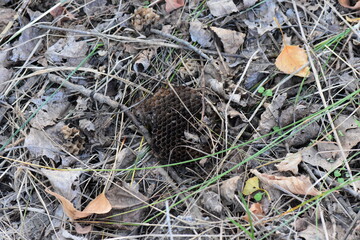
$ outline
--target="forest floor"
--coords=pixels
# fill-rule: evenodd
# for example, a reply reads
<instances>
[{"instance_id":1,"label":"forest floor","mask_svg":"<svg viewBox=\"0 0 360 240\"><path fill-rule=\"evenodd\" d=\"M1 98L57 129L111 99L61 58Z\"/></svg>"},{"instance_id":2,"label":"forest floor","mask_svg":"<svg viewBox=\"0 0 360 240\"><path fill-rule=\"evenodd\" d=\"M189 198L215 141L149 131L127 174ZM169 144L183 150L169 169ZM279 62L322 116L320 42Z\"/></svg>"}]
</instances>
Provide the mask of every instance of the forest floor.
<instances>
[{"instance_id":1,"label":"forest floor","mask_svg":"<svg viewBox=\"0 0 360 240\"><path fill-rule=\"evenodd\" d=\"M360 14L360 1L296 0L197 0L191 1L169 0L164 1L78 0L47 1L43 0L0 0L0 239L302 239L360 239Z\"/></svg>"}]
</instances>

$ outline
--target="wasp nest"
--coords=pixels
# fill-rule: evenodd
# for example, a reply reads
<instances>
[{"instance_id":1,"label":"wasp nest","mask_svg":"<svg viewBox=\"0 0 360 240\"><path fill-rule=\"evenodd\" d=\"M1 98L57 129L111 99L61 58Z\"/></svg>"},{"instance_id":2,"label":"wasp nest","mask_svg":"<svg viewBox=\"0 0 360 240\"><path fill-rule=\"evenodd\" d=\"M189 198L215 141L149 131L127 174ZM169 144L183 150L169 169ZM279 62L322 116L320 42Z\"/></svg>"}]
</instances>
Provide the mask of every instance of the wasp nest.
<instances>
[{"instance_id":1,"label":"wasp nest","mask_svg":"<svg viewBox=\"0 0 360 240\"><path fill-rule=\"evenodd\" d=\"M132 21L134 28L138 31L142 31L144 28L145 27L154 23L160 19L160 16L155 13L152 8L139 8L134 12L133 23Z\"/></svg>"},{"instance_id":2,"label":"wasp nest","mask_svg":"<svg viewBox=\"0 0 360 240\"><path fill-rule=\"evenodd\" d=\"M162 88L157 91L153 96L144 101L134 109L135 113L139 119L151 134L151 145L154 155L163 160L169 160L176 161L187 160L192 157L198 157L200 152L194 149L196 148L204 149L201 147L195 146L193 142L189 145L189 141L187 136L198 133L198 119L200 116L202 105L201 97L198 91L188 87L174 87L174 90Z\"/></svg>"},{"instance_id":3,"label":"wasp nest","mask_svg":"<svg viewBox=\"0 0 360 240\"><path fill-rule=\"evenodd\" d=\"M61 129L62 138L63 138L62 143L66 150L70 153L74 155L78 155L83 149L84 151L84 145L85 141L80 135L80 130L79 130L76 128L72 128L67 125L64 125Z\"/></svg>"}]
</instances>

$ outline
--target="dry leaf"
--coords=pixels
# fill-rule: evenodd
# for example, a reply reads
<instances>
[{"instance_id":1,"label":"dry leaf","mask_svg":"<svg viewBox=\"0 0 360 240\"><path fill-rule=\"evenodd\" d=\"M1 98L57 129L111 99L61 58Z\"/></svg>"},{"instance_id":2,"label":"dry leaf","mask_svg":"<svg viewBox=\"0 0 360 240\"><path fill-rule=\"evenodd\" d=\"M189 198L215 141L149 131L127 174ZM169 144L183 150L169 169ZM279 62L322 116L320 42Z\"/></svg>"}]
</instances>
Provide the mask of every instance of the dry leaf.
<instances>
[{"instance_id":1,"label":"dry leaf","mask_svg":"<svg viewBox=\"0 0 360 240\"><path fill-rule=\"evenodd\" d=\"M271 186L279 186L282 188L295 194L308 195L316 196L317 195L321 194L321 192L320 192L313 187L310 181L309 177L304 176L294 177L287 177L270 175L261 173L254 169L250 171L257 176L262 182Z\"/></svg>"},{"instance_id":2,"label":"dry leaf","mask_svg":"<svg viewBox=\"0 0 360 240\"><path fill-rule=\"evenodd\" d=\"M110 7L105 5L107 5L107 0L91 0L93 1L89 1L85 4L83 9L87 16L90 18L95 16L100 12L104 11L104 9Z\"/></svg>"},{"instance_id":3,"label":"dry leaf","mask_svg":"<svg viewBox=\"0 0 360 240\"><path fill-rule=\"evenodd\" d=\"M60 62L65 61L65 65L68 66L75 66L79 64L86 57L89 46L86 41L76 41L76 37L68 37L66 38L60 38L56 43L51 46L46 50L45 55L46 59L51 62Z\"/></svg>"},{"instance_id":4,"label":"dry leaf","mask_svg":"<svg viewBox=\"0 0 360 240\"><path fill-rule=\"evenodd\" d=\"M48 96L44 96L37 98L32 99L32 102L38 107L42 107L35 117L30 121L31 126L40 130L43 130L45 127L54 125L58 121L56 120L60 118L64 115L71 105L68 99L69 95L62 91L58 91L50 100ZM46 101L47 101L47 105L42 106Z\"/></svg>"},{"instance_id":5,"label":"dry leaf","mask_svg":"<svg viewBox=\"0 0 360 240\"><path fill-rule=\"evenodd\" d=\"M32 54L38 55L37 54L38 51L43 49L43 43L38 46L37 45L38 40L37 42L33 40L37 38L42 34L40 29L35 28L31 27L33 28L28 28L23 31L20 36L18 41L14 42L13 45L15 47L12 51L12 55L11 53L9 59L13 62L21 61L25 61L29 59L29 56L33 56Z\"/></svg>"},{"instance_id":6,"label":"dry leaf","mask_svg":"<svg viewBox=\"0 0 360 240\"><path fill-rule=\"evenodd\" d=\"M184 0L165 0L166 4L165 8L168 13L183 6L184 6Z\"/></svg>"},{"instance_id":7,"label":"dry leaf","mask_svg":"<svg viewBox=\"0 0 360 240\"><path fill-rule=\"evenodd\" d=\"M243 44L245 35L246 34L235 31L221 28L214 27L210 27L220 39L223 45L225 53L235 54L242 44Z\"/></svg>"},{"instance_id":8,"label":"dry leaf","mask_svg":"<svg viewBox=\"0 0 360 240\"><path fill-rule=\"evenodd\" d=\"M257 219L252 219L253 221L256 220L254 221L260 220L265 217L264 210L263 212L262 205L259 203L253 203L249 209L250 211ZM245 220L249 222L251 221L249 221L249 217L250 216L246 215L242 218Z\"/></svg>"},{"instance_id":9,"label":"dry leaf","mask_svg":"<svg viewBox=\"0 0 360 240\"><path fill-rule=\"evenodd\" d=\"M311 139L315 139L317 138L319 134L320 128L319 124L315 122L314 122L304 127L304 128L300 130L298 129L294 129L291 133L290 137L286 139L286 141L289 145L289 147L299 147L304 146L304 145L309 143Z\"/></svg>"},{"instance_id":10,"label":"dry leaf","mask_svg":"<svg viewBox=\"0 0 360 240\"><path fill-rule=\"evenodd\" d=\"M41 169L41 171L50 181L50 182L54 189L67 199L71 201L77 196L77 190L79 190L79 186L74 184L74 183L78 178L82 172L81 170L69 171L57 171L53 170Z\"/></svg>"},{"instance_id":11,"label":"dry leaf","mask_svg":"<svg viewBox=\"0 0 360 240\"><path fill-rule=\"evenodd\" d=\"M87 217L93 214L103 214L109 212L112 208L111 204L110 203L106 197L104 193L102 193L89 203L86 208L82 211L75 209L73 205L70 201L59 194L55 193L48 189L46 189L46 192L54 196L60 201L66 215L72 220L83 218Z\"/></svg>"},{"instance_id":12,"label":"dry leaf","mask_svg":"<svg viewBox=\"0 0 360 240\"><path fill-rule=\"evenodd\" d=\"M12 75L13 71L12 69L8 69L4 67L0 66L0 92L3 93L3 92L7 87L7 85L11 82L9 81Z\"/></svg>"},{"instance_id":13,"label":"dry leaf","mask_svg":"<svg viewBox=\"0 0 360 240\"><path fill-rule=\"evenodd\" d=\"M58 159L59 151L59 150L49 139L47 135L44 131L38 130L34 128L30 128L30 130L29 134L25 137L24 146L24 147L29 148L28 149L32 156L36 157L41 156L46 156L51 159Z\"/></svg>"},{"instance_id":14,"label":"dry leaf","mask_svg":"<svg viewBox=\"0 0 360 240\"><path fill-rule=\"evenodd\" d=\"M247 26L253 34L258 34L259 37L270 31L277 28L277 25L273 18L276 17L281 26L285 21L284 17L280 13L282 9L279 9L279 5L276 0L268 0L263 2L258 6L252 9L251 11L247 12L247 17L242 20Z\"/></svg>"},{"instance_id":15,"label":"dry leaf","mask_svg":"<svg viewBox=\"0 0 360 240\"><path fill-rule=\"evenodd\" d=\"M257 177L251 177L253 178L249 178L246 182L242 193L245 195L249 195L258 190L259 190L259 178Z\"/></svg>"},{"instance_id":16,"label":"dry leaf","mask_svg":"<svg viewBox=\"0 0 360 240\"><path fill-rule=\"evenodd\" d=\"M213 39L212 34L200 21L196 19L195 21L190 22L189 32L191 37L192 42L196 42L205 48L209 48L213 46Z\"/></svg>"},{"instance_id":17,"label":"dry leaf","mask_svg":"<svg viewBox=\"0 0 360 240\"><path fill-rule=\"evenodd\" d=\"M227 180L221 185L220 190L221 196L227 200L227 201L232 202L235 197L235 191L237 190L238 184L239 179L240 181L240 176L236 176Z\"/></svg>"},{"instance_id":18,"label":"dry leaf","mask_svg":"<svg viewBox=\"0 0 360 240\"><path fill-rule=\"evenodd\" d=\"M206 2L208 7L209 7L210 11L213 16L218 17L226 16L234 12L238 12L238 10L236 6L232 0L210 0Z\"/></svg>"},{"instance_id":19,"label":"dry leaf","mask_svg":"<svg viewBox=\"0 0 360 240\"><path fill-rule=\"evenodd\" d=\"M68 231L63 228L60 228L60 229L56 235L52 235L57 237L52 237L51 239L68 240L87 240L88 238L80 236L76 236L75 234L72 234Z\"/></svg>"},{"instance_id":20,"label":"dry leaf","mask_svg":"<svg viewBox=\"0 0 360 240\"><path fill-rule=\"evenodd\" d=\"M63 14L65 10L65 8L61 6L59 6L55 8L50 11L50 14L55 18Z\"/></svg>"},{"instance_id":21,"label":"dry leaf","mask_svg":"<svg viewBox=\"0 0 360 240\"><path fill-rule=\"evenodd\" d=\"M154 56L156 52L156 49L154 48L149 48L140 52L138 56L136 58L133 67L134 71L137 73L146 71L150 65L151 60Z\"/></svg>"},{"instance_id":22,"label":"dry leaf","mask_svg":"<svg viewBox=\"0 0 360 240\"><path fill-rule=\"evenodd\" d=\"M10 8L5 8L1 7L0 9L0 37L4 37L1 34L4 34L3 31L5 28L6 26L8 30L9 28L7 26L10 21L13 20L14 16L14 14L15 16L17 12Z\"/></svg>"},{"instance_id":23,"label":"dry leaf","mask_svg":"<svg viewBox=\"0 0 360 240\"><path fill-rule=\"evenodd\" d=\"M106 195L112 207L112 210L106 214L98 216L100 221L105 223L103 225L100 223L100 226L104 226L109 227L120 229L125 229L129 230L134 229L138 227L137 225L121 224L124 223L137 223L142 222L146 215L145 213L147 210L146 206L148 201L148 198L139 192L137 188L139 185L135 183L130 186L123 182L124 187L119 187L119 185L115 185L107 191ZM111 222L111 227L108 223Z\"/></svg>"},{"instance_id":24,"label":"dry leaf","mask_svg":"<svg viewBox=\"0 0 360 240\"><path fill-rule=\"evenodd\" d=\"M280 110L283 106L287 97L287 93L282 93L284 94L279 95L274 99L272 103L266 106L266 110L262 113L260 122L258 128L257 126L257 131L260 135L264 135L272 131L273 127L278 126L278 121L280 113Z\"/></svg>"},{"instance_id":25,"label":"dry leaf","mask_svg":"<svg viewBox=\"0 0 360 240\"><path fill-rule=\"evenodd\" d=\"M220 200L220 195L212 191L208 191L207 193L206 191L202 197L202 204L203 204L205 209L211 212L217 213L220 214L223 210L223 206Z\"/></svg>"},{"instance_id":26,"label":"dry leaf","mask_svg":"<svg viewBox=\"0 0 360 240\"><path fill-rule=\"evenodd\" d=\"M319 166L329 171L338 167L343 164L343 156L338 145L333 142L319 142L316 146L304 148L301 151L303 161L311 164L315 166ZM345 157L346 157L351 153L351 149L355 146L360 142L360 128L358 124L358 120L353 116L341 115L334 121L340 142L343 148Z\"/></svg>"},{"instance_id":27,"label":"dry leaf","mask_svg":"<svg viewBox=\"0 0 360 240\"><path fill-rule=\"evenodd\" d=\"M84 213L88 213L93 214L93 213L100 214L104 214L109 212L112 208L112 206L109 201L105 195L105 193L100 193L95 199L91 201L83 211Z\"/></svg>"},{"instance_id":28,"label":"dry leaf","mask_svg":"<svg viewBox=\"0 0 360 240\"><path fill-rule=\"evenodd\" d=\"M92 231L93 228L92 225L90 225L84 226L84 227L79 224L80 223L75 222L74 225L75 225L75 229L78 234L86 234Z\"/></svg>"},{"instance_id":29,"label":"dry leaf","mask_svg":"<svg viewBox=\"0 0 360 240\"><path fill-rule=\"evenodd\" d=\"M360 9L360 0L357 0L357 3L356 1L346 0L338 0L339 4L343 6L344 7L354 10L356 10Z\"/></svg>"},{"instance_id":30,"label":"dry leaf","mask_svg":"<svg viewBox=\"0 0 360 240\"><path fill-rule=\"evenodd\" d=\"M278 164L275 164L279 171L290 171L294 173L294 174L298 174L298 166L299 164L302 160L302 156L300 152L296 153L288 153L283 161Z\"/></svg>"},{"instance_id":31,"label":"dry leaf","mask_svg":"<svg viewBox=\"0 0 360 240\"><path fill-rule=\"evenodd\" d=\"M308 60L307 55L304 49L300 48L299 46L289 45L285 45L279 56L277 58L275 64L278 69L283 72L287 74L290 74L296 71L302 67L303 65L308 64ZM305 66L302 70L295 74L297 76L304 77L308 77L310 73L310 68Z\"/></svg>"}]
</instances>

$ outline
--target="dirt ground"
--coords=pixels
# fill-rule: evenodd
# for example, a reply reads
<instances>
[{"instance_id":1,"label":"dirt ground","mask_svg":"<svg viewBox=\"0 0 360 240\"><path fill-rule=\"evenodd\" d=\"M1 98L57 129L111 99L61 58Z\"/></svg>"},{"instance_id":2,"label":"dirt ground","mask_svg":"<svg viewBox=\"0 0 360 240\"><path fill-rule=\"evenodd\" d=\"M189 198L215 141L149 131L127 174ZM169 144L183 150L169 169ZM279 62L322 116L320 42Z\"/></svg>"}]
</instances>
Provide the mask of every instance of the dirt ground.
<instances>
[{"instance_id":1,"label":"dirt ground","mask_svg":"<svg viewBox=\"0 0 360 240\"><path fill-rule=\"evenodd\" d=\"M181 0L133 1L109 0L69 0L55 1L33 0L0 0L0 239L278 239L319 240L360 239L360 0L203 0L185 1Z\"/></svg>"}]
</instances>

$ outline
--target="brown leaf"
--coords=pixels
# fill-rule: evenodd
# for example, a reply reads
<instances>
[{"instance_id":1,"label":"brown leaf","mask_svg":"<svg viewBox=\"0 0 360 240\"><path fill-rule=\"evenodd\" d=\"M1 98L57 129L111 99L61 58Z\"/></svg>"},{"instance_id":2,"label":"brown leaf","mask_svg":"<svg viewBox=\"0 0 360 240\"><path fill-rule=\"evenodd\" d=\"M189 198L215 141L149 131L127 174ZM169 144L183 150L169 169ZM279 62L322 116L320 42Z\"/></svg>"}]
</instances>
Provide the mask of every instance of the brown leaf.
<instances>
[{"instance_id":1,"label":"brown leaf","mask_svg":"<svg viewBox=\"0 0 360 240\"><path fill-rule=\"evenodd\" d=\"M262 205L259 203L253 203L249 209L251 212L257 219L252 219L255 220L260 220L265 217L265 214L262 208ZM249 222L250 222L249 220L249 216L247 215L246 215L242 218L245 220Z\"/></svg>"},{"instance_id":2,"label":"brown leaf","mask_svg":"<svg viewBox=\"0 0 360 240\"><path fill-rule=\"evenodd\" d=\"M209 8L210 11L213 16L218 17L226 16L234 12L238 12L238 10L233 0L210 0L206 2L206 3Z\"/></svg>"},{"instance_id":3,"label":"brown leaf","mask_svg":"<svg viewBox=\"0 0 360 240\"><path fill-rule=\"evenodd\" d=\"M283 106L287 97L287 95L288 94L284 93L279 95L274 99L272 103L267 105L266 107L266 111L261 114L261 118L258 128L257 126L257 131L260 135L264 135L270 132L273 128L273 127L278 125L278 121L280 113L280 110Z\"/></svg>"},{"instance_id":4,"label":"brown leaf","mask_svg":"<svg viewBox=\"0 0 360 240\"><path fill-rule=\"evenodd\" d=\"M275 64L278 69L283 72L287 74L291 74L299 69L304 65L308 63L308 60L307 55L304 49L300 48L299 46L289 45L285 45L282 51L278 57L277 58ZM304 67L302 70L295 74L297 76L304 77L308 77L310 73L309 67Z\"/></svg>"},{"instance_id":5,"label":"brown leaf","mask_svg":"<svg viewBox=\"0 0 360 240\"><path fill-rule=\"evenodd\" d=\"M98 214L103 214L109 212L112 208L104 193L102 193L96 197L93 201L90 202L86 208L82 211L80 211L74 208L73 204L68 200L59 194L55 193L48 189L44 190L50 194L56 197L60 202L63 207L65 214L72 220L83 218L95 213Z\"/></svg>"},{"instance_id":6,"label":"brown leaf","mask_svg":"<svg viewBox=\"0 0 360 240\"><path fill-rule=\"evenodd\" d=\"M298 164L302 161L302 157L301 153L288 153L283 161L278 164L275 164L279 171L290 171L294 173L294 174L298 174Z\"/></svg>"},{"instance_id":7,"label":"brown leaf","mask_svg":"<svg viewBox=\"0 0 360 240\"><path fill-rule=\"evenodd\" d=\"M50 11L50 14L55 18L63 14L65 10L65 8L61 6L59 6L55 8Z\"/></svg>"},{"instance_id":8,"label":"brown leaf","mask_svg":"<svg viewBox=\"0 0 360 240\"><path fill-rule=\"evenodd\" d=\"M355 1L347 0L338 0L339 4L343 6L344 7L354 10L356 10L360 9L360 0Z\"/></svg>"},{"instance_id":9,"label":"brown leaf","mask_svg":"<svg viewBox=\"0 0 360 240\"><path fill-rule=\"evenodd\" d=\"M343 155L340 151L340 149L336 142L319 142L316 146L310 147L305 148L301 150L303 161L311 164L315 166L319 166L327 170L335 169L343 164ZM360 127L358 126L357 119L353 116L341 115L334 121L340 142L344 151L344 156L347 157L351 153L351 149L355 146L360 142Z\"/></svg>"},{"instance_id":10,"label":"brown leaf","mask_svg":"<svg viewBox=\"0 0 360 240\"><path fill-rule=\"evenodd\" d=\"M75 222L74 225L75 225L75 229L78 234L86 234L92 231L93 228L92 225L82 226L78 223Z\"/></svg>"},{"instance_id":11,"label":"brown leaf","mask_svg":"<svg viewBox=\"0 0 360 240\"><path fill-rule=\"evenodd\" d=\"M109 212L112 208L112 207L109 201L105 195L105 193L101 193L101 194L97 196L94 200L91 201L83 211L84 213L88 213L92 214L94 213L99 214L103 214Z\"/></svg>"},{"instance_id":12,"label":"brown leaf","mask_svg":"<svg viewBox=\"0 0 360 240\"><path fill-rule=\"evenodd\" d=\"M165 0L166 4L165 8L168 13L174 10L183 6L184 6L184 0Z\"/></svg>"},{"instance_id":13,"label":"brown leaf","mask_svg":"<svg viewBox=\"0 0 360 240\"><path fill-rule=\"evenodd\" d=\"M313 187L310 181L309 177L304 176L294 177L289 177L277 176L265 174L263 174L254 169L250 171L257 176L262 182L271 186L279 186L282 188L295 194L307 195L311 195L315 196L320 194L322 192L320 192Z\"/></svg>"},{"instance_id":14,"label":"brown leaf","mask_svg":"<svg viewBox=\"0 0 360 240\"><path fill-rule=\"evenodd\" d=\"M311 139L316 139L318 136L320 129L320 127L318 123L314 122L306 126L302 129L301 130L297 129L295 129L291 132L291 136L288 138L286 140L290 147L295 147L304 146L304 145L309 143Z\"/></svg>"},{"instance_id":15,"label":"brown leaf","mask_svg":"<svg viewBox=\"0 0 360 240\"><path fill-rule=\"evenodd\" d=\"M240 176L236 176L229 179L224 182L223 183L220 188L221 196L227 200L227 201L232 202L232 201L235 197L235 191L236 191L238 186L238 182L240 178Z\"/></svg>"},{"instance_id":16,"label":"brown leaf","mask_svg":"<svg viewBox=\"0 0 360 240\"><path fill-rule=\"evenodd\" d=\"M148 201L148 198L139 192L136 184L131 186L123 182L123 186L116 185L109 189L106 193L106 195L112 207L112 210L106 214L102 215L96 215L97 219L101 222L98 226L111 227L111 228L124 229L130 230L139 227L135 224L133 225L125 224L122 223L137 223L142 222L146 215L145 213L147 210L146 206Z\"/></svg>"},{"instance_id":17,"label":"brown leaf","mask_svg":"<svg viewBox=\"0 0 360 240\"><path fill-rule=\"evenodd\" d=\"M243 44L245 35L246 34L235 31L221 28L214 27L210 27L220 39L223 45L225 53L235 54L242 44Z\"/></svg>"}]
</instances>

